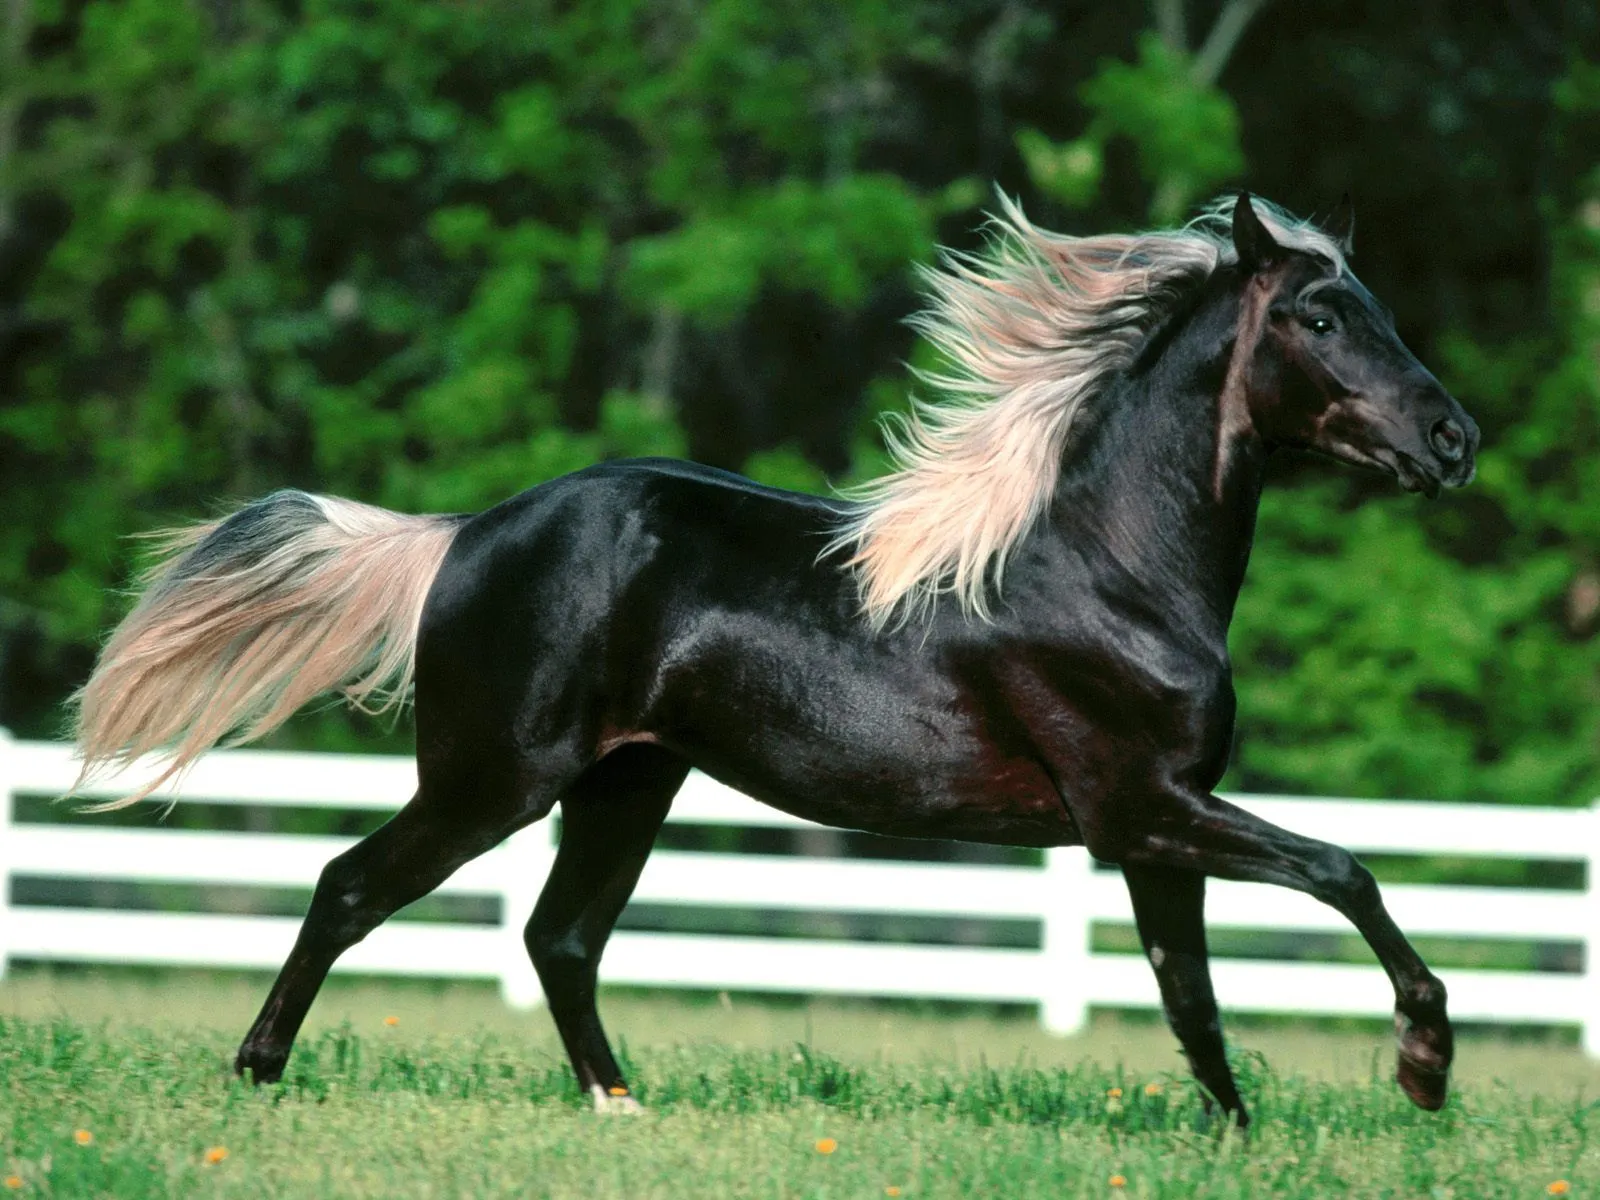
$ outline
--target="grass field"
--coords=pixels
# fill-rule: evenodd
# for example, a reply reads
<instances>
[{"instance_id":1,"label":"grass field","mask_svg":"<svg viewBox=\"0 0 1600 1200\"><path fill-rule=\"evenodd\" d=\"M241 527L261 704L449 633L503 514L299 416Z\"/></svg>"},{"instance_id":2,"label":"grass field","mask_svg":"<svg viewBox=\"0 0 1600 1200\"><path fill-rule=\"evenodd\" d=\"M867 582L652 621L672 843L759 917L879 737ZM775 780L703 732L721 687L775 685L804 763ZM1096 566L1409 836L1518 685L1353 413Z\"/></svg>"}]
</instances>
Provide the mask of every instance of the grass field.
<instances>
[{"instance_id":1,"label":"grass field","mask_svg":"<svg viewBox=\"0 0 1600 1200\"><path fill-rule=\"evenodd\" d=\"M1388 1081L1391 1053L1382 1032L1254 1025L1240 1031L1238 1064L1257 1124L1247 1141L1208 1128L1169 1036L1152 1022L1102 1020L1081 1039L1047 1038L1024 1013L615 994L604 1003L646 1115L597 1118L579 1100L544 1013L510 1014L488 987L335 981L320 1000L282 1086L255 1090L233 1081L226 1067L266 983L261 977L20 971L0 985L0 1176L20 1195L330 1197L451 1196L803 1197L1130 1196L1167 1197L1538 1197L1563 1180L1571 1197L1600 1194L1600 1070L1560 1041L1463 1038L1456 1096L1441 1115L1414 1111Z\"/></svg>"}]
</instances>

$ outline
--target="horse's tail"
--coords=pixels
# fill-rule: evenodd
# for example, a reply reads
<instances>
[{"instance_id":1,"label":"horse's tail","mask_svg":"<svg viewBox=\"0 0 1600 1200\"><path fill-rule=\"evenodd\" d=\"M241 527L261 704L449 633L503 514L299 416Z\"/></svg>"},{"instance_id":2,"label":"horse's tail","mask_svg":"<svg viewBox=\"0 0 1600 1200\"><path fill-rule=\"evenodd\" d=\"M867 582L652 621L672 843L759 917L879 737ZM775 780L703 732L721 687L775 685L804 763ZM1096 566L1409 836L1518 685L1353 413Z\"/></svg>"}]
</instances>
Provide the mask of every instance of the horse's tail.
<instances>
[{"instance_id":1,"label":"horse's tail","mask_svg":"<svg viewBox=\"0 0 1600 1200\"><path fill-rule=\"evenodd\" d=\"M73 698L77 708L75 734L84 765L77 784L157 750L169 759L159 775L132 795L95 806L98 810L122 807L143 798L225 737L233 745L262 737L318 694L340 686L352 703L374 712L403 704L410 684L422 605L462 518L407 516L350 501L284 490L248 505L223 520L158 534L162 559L146 574L144 595L107 643L88 682Z\"/></svg>"}]
</instances>

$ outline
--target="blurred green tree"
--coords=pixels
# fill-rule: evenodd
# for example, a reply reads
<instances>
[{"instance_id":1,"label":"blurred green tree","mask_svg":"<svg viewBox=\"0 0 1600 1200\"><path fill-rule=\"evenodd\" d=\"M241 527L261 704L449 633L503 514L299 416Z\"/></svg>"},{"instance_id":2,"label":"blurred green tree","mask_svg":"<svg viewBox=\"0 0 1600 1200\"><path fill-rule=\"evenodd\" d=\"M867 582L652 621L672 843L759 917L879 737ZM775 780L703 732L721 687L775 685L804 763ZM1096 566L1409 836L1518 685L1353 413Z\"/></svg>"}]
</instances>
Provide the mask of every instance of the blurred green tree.
<instances>
[{"instance_id":1,"label":"blurred green tree","mask_svg":"<svg viewBox=\"0 0 1600 1200\"><path fill-rule=\"evenodd\" d=\"M1554 279L1546 331L1493 349L1458 333L1442 345L1443 380L1459 392L1471 391L1486 427L1502 431L1483 450L1478 482L1458 500L1418 511L1404 502L1361 502L1360 483L1330 481L1269 494L1263 506L1256 554L1235 633L1242 720L1238 775L1249 785L1375 795L1436 795L1533 803L1588 802L1600 789L1600 571L1600 216L1600 67L1576 62L1557 90L1562 116L1552 133L1568 177L1553 180L1546 216Z\"/></svg>"},{"instance_id":2,"label":"blurred green tree","mask_svg":"<svg viewBox=\"0 0 1600 1200\"><path fill-rule=\"evenodd\" d=\"M1033 128L1018 130L1017 143L1032 176L1043 191L1069 207L1083 208L1098 198L1108 143L1121 138L1133 147L1141 174L1151 189L1149 216L1155 225L1179 224L1197 204L1244 171L1238 110L1217 81L1248 26L1267 0L1226 0L1198 49L1190 49L1185 0L1163 0L1152 7L1156 27L1139 35L1136 63L1113 58L1102 61L1095 74L1078 88L1078 96L1092 117L1083 135L1060 145Z\"/></svg>"},{"instance_id":3,"label":"blurred green tree","mask_svg":"<svg viewBox=\"0 0 1600 1200\"><path fill-rule=\"evenodd\" d=\"M10 8L1 197L60 229L31 264L20 316L50 347L24 358L0 414L8 513L0 538L1 632L25 624L81 672L83 652L119 613L131 563L125 535L289 483L412 510L474 510L606 456L689 453L674 394L683 339L722 337L776 291L833 315L861 310L883 283L906 290L911 264L928 256L942 191L925 195L896 175L857 169L883 59L918 36L901 6L865 0L826 13L809 4L667 6L624 0L577 7L493 1L464 8L311 0L292 15L273 4L27 2ZM824 486L796 451L771 450L753 465L776 480ZM22 726L46 732L48 715L23 705ZM47 53L20 52L42 30L54 30Z\"/></svg>"},{"instance_id":4,"label":"blurred green tree","mask_svg":"<svg viewBox=\"0 0 1600 1200\"><path fill-rule=\"evenodd\" d=\"M1237 182L1306 211L1353 189L1361 217L1359 271L1487 431L1480 483L1436 506L1397 496L1387 481L1292 458L1278 462L1234 636L1241 704L1236 783L1258 789L1580 802L1600 788L1600 554L1596 372L1600 14L1585 0L1458 8L1447 25L1379 0L1055 6L1040 0L811 4L795 0L474 0L445 7L362 0L8 0L0 25L0 723L47 735L103 632L122 610L137 551L125 536L287 483L413 510L473 509L607 455L687 454L786 486L819 489L878 469L874 414L904 405L913 273L937 242L972 247L991 182L1067 233L1164 222ZM320 714L285 735L325 746L371 737L367 723Z\"/></svg>"},{"instance_id":5,"label":"blurred green tree","mask_svg":"<svg viewBox=\"0 0 1600 1200\"><path fill-rule=\"evenodd\" d=\"M1445 380L1488 403L1485 425L1506 435L1486 447L1476 491L1425 512L1398 498L1379 500L1369 480L1289 467L1263 501L1256 552L1233 632L1240 710L1234 786L1325 793L1586 802L1600 787L1600 575L1596 568L1596 495L1600 495L1600 377L1596 335L1600 215L1595 68L1578 62L1557 89L1562 116L1550 134L1579 177L1553 189L1547 218L1556 250L1553 326L1557 331L1494 350L1457 331L1441 344ZM1017 132L1018 147L1039 189L1065 206L1081 210L1101 199L1104 154L1116 138L1132 145L1154 223L1166 223L1244 167L1237 110L1217 81L1233 47L1262 3L1232 0L1222 6L1200 52L1188 53L1182 0L1154 5L1155 28L1140 35L1136 63L1110 58L1077 91L1092 117L1082 136L1059 143L1030 128Z\"/></svg>"}]
</instances>

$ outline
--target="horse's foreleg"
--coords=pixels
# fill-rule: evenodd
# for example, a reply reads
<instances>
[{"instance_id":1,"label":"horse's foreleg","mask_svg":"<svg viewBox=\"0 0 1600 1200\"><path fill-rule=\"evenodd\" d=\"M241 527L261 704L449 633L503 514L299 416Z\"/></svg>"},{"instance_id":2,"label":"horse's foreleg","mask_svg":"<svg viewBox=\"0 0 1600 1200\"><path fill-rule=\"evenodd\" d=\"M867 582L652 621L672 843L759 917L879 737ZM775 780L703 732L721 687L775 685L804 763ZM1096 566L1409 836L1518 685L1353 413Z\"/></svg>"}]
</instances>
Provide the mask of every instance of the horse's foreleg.
<instances>
[{"instance_id":1,"label":"horse's foreleg","mask_svg":"<svg viewBox=\"0 0 1600 1200\"><path fill-rule=\"evenodd\" d=\"M280 1079L296 1035L325 977L340 954L363 938L397 910L429 893L463 863L492 847L522 822L488 821L439 803L434 804L421 792L385 825L325 865L294 947L237 1054L235 1068L241 1076L248 1070L256 1084Z\"/></svg>"},{"instance_id":2,"label":"horse's foreleg","mask_svg":"<svg viewBox=\"0 0 1600 1200\"><path fill-rule=\"evenodd\" d=\"M1210 977L1203 914L1205 876L1197 872L1172 867L1129 864L1123 868L1142 944L1156 976L1167 1020L1185 1053L1195 1077L1240 1128L1248 1127L1249 1119L1226 1059L1219 1014Z\"/></svg>"},{"instance_id":3,"label":"horse's foreleg","mask_svg":"<svg viewBox=\"0 0 1600 1200\"><path fill-rule=\"evenodd\" d=\"M627 1111L637 1108L610 1047L596 1008L597 973L603 948L636 883L667 812L689 769L685 761L658 746L636 744L620 747L588 770L562 800L562 836L555 862L525 932L525 940L580 1086L593 1097L597 1111Z\"/></svg>"},{"instance_id":4,"label":"horse's foreleg","mask_svg":"<svg viewBox=\"0 0 1600 1200\"><path fill-rule=\"evenodd\" d=\"M1446 1011L1446 988L1432 973L1389 916L1374 878L1348 850L1290 833L1214 796L1184 801L1185 813L1161 812L1158 831L1134 838L1120 858L1125 863L1177 866L1224 878L1270 883L1305 892L1336 909L1354 925L1370 945L1395 989L1398 1050L1397 1080L1416 1105L1433 1111L1442 1107L1447 1096L1449 1067L1453 1057L1453 1035Z\"/></svg>"}]
</instances>

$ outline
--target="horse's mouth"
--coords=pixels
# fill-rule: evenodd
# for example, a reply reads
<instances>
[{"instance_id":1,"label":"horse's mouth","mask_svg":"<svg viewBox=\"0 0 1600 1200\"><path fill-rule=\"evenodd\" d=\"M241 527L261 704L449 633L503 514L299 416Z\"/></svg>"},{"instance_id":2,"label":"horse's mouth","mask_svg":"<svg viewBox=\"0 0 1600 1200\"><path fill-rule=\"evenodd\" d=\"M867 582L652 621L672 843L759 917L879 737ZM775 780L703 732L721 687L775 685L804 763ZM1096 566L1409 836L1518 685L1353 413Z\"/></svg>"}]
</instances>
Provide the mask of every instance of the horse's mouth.
<instances>
[{"instance_id":1,"label":"horse's mouth","mask_svg":"<svg viewBox=\"0 0 1600 1200\"><path fill-rule=\"evenodd\" d=\"M1411 456L1396 450L1393 463L1387 464L1402 488L1408 492L1425 494L1431 499L1437 498L1443 486L1442 477Z\"/></svg>"},{"instance_id":2,"label":"horse's mouth","mask_svg":"<svg viewBox=\"0 0 1600 1200\"><path fill-rule=\"evenodd\" d=\"M1370 451L1362 450L1350 445L1335 446L1336 453L1346 461L1356 465L1391 475L1407 493L1423 494L1436 499L1445 484L1442 476L1411 455L1387 447Z\"/></svg>"}]
</instances>

